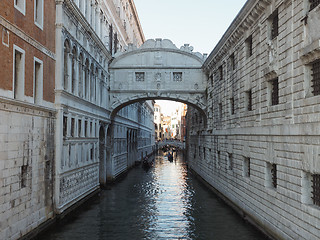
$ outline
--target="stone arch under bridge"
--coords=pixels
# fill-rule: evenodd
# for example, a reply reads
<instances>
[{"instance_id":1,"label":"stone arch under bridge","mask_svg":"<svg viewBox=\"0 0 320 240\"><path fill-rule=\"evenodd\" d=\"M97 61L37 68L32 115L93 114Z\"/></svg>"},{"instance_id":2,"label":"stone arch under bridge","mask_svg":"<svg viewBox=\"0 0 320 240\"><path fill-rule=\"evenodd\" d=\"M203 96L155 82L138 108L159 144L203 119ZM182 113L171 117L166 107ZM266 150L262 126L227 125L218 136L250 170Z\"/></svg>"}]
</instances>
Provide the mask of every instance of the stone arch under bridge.
<instances>
[{"instance_id":1,"label":"stone arch under bridge","mask_svg":"<svg viewBox=\"0 0 320 240\"><path fill-rule=\"evenodd\" d=\"M200 111L203 115L206 115L206 76L202 69L202 65L206 57L198 53L194 53L192 47L186 44L179 49L169 40L155 39L157 40L147 40L139 49L130 44L126 51L117 54L113 60L109 67L110 75L110 103L112 112L112 116L119 110L125 106L139 101L157 99L171 100L185 103L194 107Z\"/></svg>"}]
</instances>

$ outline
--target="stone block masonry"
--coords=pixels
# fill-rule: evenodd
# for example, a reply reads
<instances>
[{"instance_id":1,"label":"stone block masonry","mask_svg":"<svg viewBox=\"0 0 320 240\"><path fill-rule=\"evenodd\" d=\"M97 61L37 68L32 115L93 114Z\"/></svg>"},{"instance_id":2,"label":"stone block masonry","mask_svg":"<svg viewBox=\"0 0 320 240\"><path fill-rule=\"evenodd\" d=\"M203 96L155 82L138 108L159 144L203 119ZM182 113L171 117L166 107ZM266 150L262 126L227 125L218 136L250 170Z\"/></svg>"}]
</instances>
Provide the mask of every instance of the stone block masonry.
<instances>
[{"instance_id":1,"label":"stone block masonry","mask_svg":"<svg viewBox=\"0 0 320 240\"><path fill-rule=\"evenodd\" d=\"M320 174L319 153L320 136L319 125L319 93L318 85L320 80L318 62L320 58L319 49L319 19L315 17L320 15L319 1L261 1L249 0L207 59L203 66L208 76L207 88L208 96L207 127L200 123L195 110L188 111L188 120L192 125L189 130L189 166L214 188L231 202L246 216L254 220L258 226L276 239L318 239L320 234L319 186L318 182ZM311 9L311 4L318 5Z\"/></svg>"},{"instance_id":2,"label":"stone block masonry","mask_svg":"<svg viewBox=\"0 0 320 240\"><path fill-rule=\"evenodd\" d=\"M53 217L53 197L52 193L53 175L54 145L54 124L55 120L50 112L35 110L26 104L5 103L0 102L0 134L2 137L0 148L0 165L1 169L0 174L0 219L2 219L0 226L0 239L16 239L21 237L49 219ZM31 111L32 115L24 114Z\"/></svg>"}]
</instances>

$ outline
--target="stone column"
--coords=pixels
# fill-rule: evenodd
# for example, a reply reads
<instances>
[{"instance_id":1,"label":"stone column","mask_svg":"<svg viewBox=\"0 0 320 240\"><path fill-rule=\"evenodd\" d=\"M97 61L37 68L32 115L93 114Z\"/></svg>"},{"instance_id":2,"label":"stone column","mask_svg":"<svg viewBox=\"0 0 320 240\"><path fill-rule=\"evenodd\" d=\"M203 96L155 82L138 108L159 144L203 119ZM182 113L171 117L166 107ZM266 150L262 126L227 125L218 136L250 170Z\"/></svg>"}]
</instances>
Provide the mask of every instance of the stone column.
<instances>
[{"instance_id":1,"label":"stone column","mask_svg":"<svg viewBox=\"0 0 320 240\"><path fill-rule=\"evenodd\" d=\"M79 96L79 84L80 78L79 71L80 63L78 58L77 57L76 55L75 57L75 67L74 71L75 77L74 75L75 80L74 93L74 95Z\"/></svg>"},{"instance_id":2,"label":"stone column","mask_svg":"<svg viewBox=\"0 0 320 240\"><path fill-rule=\"evenodd\" d=\"M91 25L94 30L95 32L96 30L95 22L96 18L96 4L93 2L91 5Z\"/></svg>"},{"instance_id":3,"label":"stone column","mask_svg":"<svg viewBox=\"0 0 320 240\"><path fill-rule=\"evenodd\" d=\"M95 29L96 33L100 38L100 13L99 9L100 10L98 6L96 4L95 13Z\"/></svg>"}]
</instances>

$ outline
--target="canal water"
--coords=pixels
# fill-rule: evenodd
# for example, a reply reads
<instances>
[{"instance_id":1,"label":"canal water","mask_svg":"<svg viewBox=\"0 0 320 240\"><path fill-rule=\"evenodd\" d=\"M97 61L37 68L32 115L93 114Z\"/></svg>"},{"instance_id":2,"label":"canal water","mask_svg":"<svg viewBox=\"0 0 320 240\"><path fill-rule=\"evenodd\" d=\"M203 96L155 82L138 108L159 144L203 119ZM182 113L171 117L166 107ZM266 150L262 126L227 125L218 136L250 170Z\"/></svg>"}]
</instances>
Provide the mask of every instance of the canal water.
<instances>
[{"instance_id":1,"label":"canal water","mask_svg":"<svg viewBox=\"0 0 320 240\"><path fill-rule=\"evenodd\" d=\"M131 170L125 178L111 187L111 189L102 191L99 197L89 204L83 209L74 214L68 221L58 224L51 230L42 234L36 239L57 240L81 239L100 240L110 239L114 240L167 239L192 239L215 240L254 240L267 238L245 221L190 173L181 154L174 153L174 161L170 163L164 153L160 152L155 158L153 166L149 170L144 169L141 165Z\"/></svg>"}]
</instances>

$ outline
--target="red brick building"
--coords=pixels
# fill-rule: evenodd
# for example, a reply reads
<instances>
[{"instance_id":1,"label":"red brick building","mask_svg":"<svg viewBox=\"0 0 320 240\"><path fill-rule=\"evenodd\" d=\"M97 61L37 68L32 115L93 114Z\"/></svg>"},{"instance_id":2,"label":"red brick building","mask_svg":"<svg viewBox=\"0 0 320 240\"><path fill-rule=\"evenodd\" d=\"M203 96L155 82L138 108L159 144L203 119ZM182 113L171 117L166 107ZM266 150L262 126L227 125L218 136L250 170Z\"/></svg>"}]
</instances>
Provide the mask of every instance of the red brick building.
<instances>
[{"instance_id":1,"label":"red brick building","mask_svg":"<svg viewBox=\"0 0 320 240\"><path fill-rule=\"evenodd\" d=\"M13 1L0 1L0 16L1 36L0 52L1 56L0 61L0 70L1 74L0 83L1 95L7 97L29 102L33 101L40 105L46 103L40 103L42 98L45 102L54 103L54 82L55 78L54 74L55 58L55 2L54 0L35 0L33 1L19 0Z\"/></svg>"}]
</instances>

